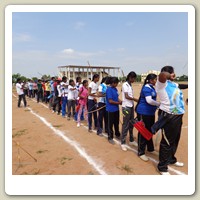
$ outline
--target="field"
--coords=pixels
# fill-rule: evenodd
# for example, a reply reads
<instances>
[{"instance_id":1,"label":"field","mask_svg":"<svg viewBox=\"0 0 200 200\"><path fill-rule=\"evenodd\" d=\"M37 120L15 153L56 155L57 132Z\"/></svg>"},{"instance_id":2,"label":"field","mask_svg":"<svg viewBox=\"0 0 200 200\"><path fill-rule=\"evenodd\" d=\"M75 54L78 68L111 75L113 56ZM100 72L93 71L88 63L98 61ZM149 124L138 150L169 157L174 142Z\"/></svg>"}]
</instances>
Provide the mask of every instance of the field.
<instances>
[{"instance_id":1,"label":"field","mask_svg":"<svg viewBox=\"0 0 200 200\"><path fill-rule=\"evenodd\" d=\"M76 128L76 123L72 118L69 122L67 118L63 118L50 110L46 104L40 103L39 104L33 99L26 98L28 103L28 108L17 108L17 96L15 90L13 90L12 109L12 171L13 175L96 175L100 174L115 175L156 175L160 174L156 171L156 167L158 160L158 154L146 153L150 160L147 162L142 161L137 155L137 148L133 146L128 146L128 136L127 139L127 145L129 148L127 152L121 151L120 142L116 139L115 145L108 143L106 134L102 137L97 136L95 131L89 133L87 129L87 124L84 120L80 128ZM176 155L179 161L184 162L185 166L180 168L173 166L169 166L169 172L174 175L179 174L188 174L188 118L187 105L185 105L186 109L183 120L182 133L178 149ZM153 138L156 151L159 152L159 142L161 138L160 133L157 133ZM134 92L134 96L138 98L142 84L135 83L133 84ZM185 100L188 96L188 90L183 90ZM137 142L137 132L134 128L134 137ZM121 89L119 84L118 90L120 93ZM121 129L121 122L120 124L120 131Z\"/></svg>"}]
</instances>

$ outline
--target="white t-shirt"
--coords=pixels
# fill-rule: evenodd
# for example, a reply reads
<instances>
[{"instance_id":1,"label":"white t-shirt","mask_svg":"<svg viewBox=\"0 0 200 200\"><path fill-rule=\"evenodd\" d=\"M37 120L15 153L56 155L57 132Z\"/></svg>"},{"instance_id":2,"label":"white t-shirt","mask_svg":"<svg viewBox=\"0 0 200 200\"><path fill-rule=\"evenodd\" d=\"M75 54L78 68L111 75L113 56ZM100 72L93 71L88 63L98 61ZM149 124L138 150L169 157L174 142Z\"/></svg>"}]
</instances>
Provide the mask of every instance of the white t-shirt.
<instances>
[{"instance_id":1,"label":"white t-shirt","mask_svg":"<svg viewBox=\"0 0 200 200\"><path fill-rule=\"evenodd\" d=\"M91 92L92 94L96 94L98 90L98 84L92 81L89 85L89 88L91 88ZM95 98L92 96L88 96L88 99L92 100Z\"/></svg>"},{"instance_id":2,"label":"white t-shirt","mask_svg":"<svg viewBox=\"0 0 200 200\"><path fill-rule=\"evenodd\" d=\"M75 94L76 96L76 90L70 90L75 88L77 87L69 85L68 88L68 100L75 100L76 98Z\"/></svg>"},{"instance_id":3,"label":"white t-shirt","mask_svg":"<svg viewBox=\"0 0 200 200\"><path fill-rule=\"evenodd\" d=\"M62 82L60 83L61 87L62 96L65 97L63 96L67 97L68 95L68 84L69 86L68 82L64 83L66 82Z\"/></svg>"},{"instance_id":4,"label":"white t-shirt","mask_svg":"<svg viewBox=\"0 0 200 200\"><path fill-rule=\"evenodd\" d=\"M57 85L58 97L61 97L62 95L61 85L59 85L61 84Z\"/></svg>"},{"instance_id":5,"label":"white t-shirt","mask_svg":"<svg viewBox=\"0 0 200 200\"><path fill-rule=\"evenodd\" d=\"M103 91L103 88L101 84L100 84L98 88L98 92L100 92L106 94L104 92L106 91ZM99 100L99 102L104 103L106 103L106 97L100 97ZM105 87L106 89L107 87L105 83L104 82L103 84Z\"/></svg>"},{"instance_id":6,"label":"white t-shirt","mask_svg":"<svg viewBox=\"0 0 200 200\"><path fill-rule=\"evenodd\" d=\"M17 83L16 86L16 90L18 95L20 95L24 94L23 90L22 85L21 83Z\"/></svg>"},{"instance_id":7,"label":"white t-shirt","mask_svg":"<svg viewBox=\"0 0 200 200\"><path fill-rule=\"evenodd\" d=\"M133 89L131 85L127 82L125 82L124 84L123 82L122 89L122 107L133 107L133 104L134 106L133 100L126 99L125 97L125 93L128 93L128 96L132 98L133 98Z\"/></svg>"}]
</instances>

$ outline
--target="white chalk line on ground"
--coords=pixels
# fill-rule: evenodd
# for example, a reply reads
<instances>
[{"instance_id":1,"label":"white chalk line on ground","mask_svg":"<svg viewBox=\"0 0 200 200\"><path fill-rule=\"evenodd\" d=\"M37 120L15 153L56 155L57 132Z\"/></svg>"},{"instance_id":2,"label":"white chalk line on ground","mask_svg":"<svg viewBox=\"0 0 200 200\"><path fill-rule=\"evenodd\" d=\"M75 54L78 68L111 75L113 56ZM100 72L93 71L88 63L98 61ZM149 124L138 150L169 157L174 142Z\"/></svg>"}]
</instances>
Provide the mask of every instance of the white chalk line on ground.
<instances>
[{"instance_id":1,"label":"white chalk line on ground","mask_svg":"<svg viewBox=\"0 0 200 200\"><path fill-rule=\"evenodd\" d=\"M175 169L169 166L168 165L168 170L178 175L188 175L186 174L185 173ZM131 146L126 145L127 149L131 150L132 151L137 154L137 150L134 150L136 149L129 147ZM159 162L153 158L149 156L147 156L149 159L150 160L156 164ZM121 145L121 143L115 139L114 138L115 143L118 143L116 144ZM40 104L49 109L49 107L48 107L42 103L40 103ZM103 133L103 136L107 138L107 135ZM83 126L84 128L88 129L88 127L84 125ZM93 130L94 134L95 133L97 132ZM31 99L31 100L36 102L35 100ZM188 128L186 127L188 126L184 127L184 128ZM82 126L82 123L81 124Z\"/></svg>"},{"instance_id":2,"label":"white chalk line on ground","mask_svg":"<svg viewBox=\"0 0 200 200\"><path fill-rule=\"evenodd\" d=\"M75 141L72 140L65 136L63 132L59 130L52 126L52 124L47 121L44 117L42 117L34 112L31 108L27 107L28 110L30 110L30 112L38 118L47 126L57 135L61 137L63 139L69 144L75 148L82 157L86 159L88 163L94 167L96 171L98 171L99 174L103 175L107 175L107 173L103 170L101 166L95 162L93 158L86 153L84 149L80 146L80 144ZM14 94L12 95L15 97L17 97Z\"/></svg>"}]
</instances>

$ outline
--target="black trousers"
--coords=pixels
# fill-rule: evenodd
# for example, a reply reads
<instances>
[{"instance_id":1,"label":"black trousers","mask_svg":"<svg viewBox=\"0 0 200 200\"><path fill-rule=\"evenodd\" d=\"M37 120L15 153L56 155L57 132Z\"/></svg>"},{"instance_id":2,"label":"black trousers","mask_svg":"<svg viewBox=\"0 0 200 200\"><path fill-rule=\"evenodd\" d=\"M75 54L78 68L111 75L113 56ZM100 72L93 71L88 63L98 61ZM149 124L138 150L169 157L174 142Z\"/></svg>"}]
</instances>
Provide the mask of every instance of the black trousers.
<instances>
[{"instance_id":1,"label":"black trousers","mask_svg":"<svg viewBox=\"0 0 200 200\"><path fill-rule=\"evenodd\" d=\"M105 105L107 104L100 102L98 104L98 109L100 109L99 111L98 112L98 117L97 121L98 119L97 126L97 134L99 134L103 132L103 122L104 124L106 134L108 132L107 117L106 109ZM101 109L99 108L103 108Z\"/></svg>"},{"instance_id":2,"label":"black trousers","mask_svg":"<svg viewBox=\"0 0 200 200\"><path fill-rule=\"evenodd\" d=\"M151 152L154 151L154 146L152 138L149 141L144 138L140 133L139 131L138 134L138 156L144 155L145 154L145 150L147 146L147 151ZM137 115L138 120L141 120L142 119L145 125L145 129L146 127L151 133L151 126L154 124L155 120L155 115L151 116L138 114Z\"/></svg>"},{"instance_id":3,"label":"black trousers","mask_svg":"<svg viewBox=\"0 0 200 200\"><path fill-rule=\"evenodd\" d=\"M115 111L117 112L107 112L108 116L108 140L114 139L113 138L113 127L114 125L115 135L118 137L120 137L119 126L119 111Z\"/></svg>"},{"instance_id":4,"label":"black trousers","mask_svg":"<svg viewBox=\"0 0 200 200\"><path fill-rule=\"evenodd\" d=\"M173 164L178 161L177 160L175 156L175 154L177 150L181 134L182 121L183 115L172 115L171 114L170 119L165 125L163 128L164 132L162 133L165 134L166 138L163 135L160 143L159 158L158 169L163 172L167 172L168 170L168 166L169 164Z\"/></svg>"},{"instance_id":5,"label":"black trousers","mask_svg":"<svg viewBox=\"0 0 200 200\"><path fill-rule=\"evenodd\" d=\"M27 104L26 100L25 95L26 94L23 94L18 96L19 97L18 100L18 107L20 107L21 101L22 100L23 100L24 106L25 108Z\"/></svg>"},{"instance_id":6,"label":"black trousers","mask_svg":"<svg viewBox=\"0 0 200 200\"><path fill-rule=\"evenodd\" d=\"M57 108L58 113L60 113L61 109L61 97L55 97L55 99L52 106L54 111L56 111L56 106Z\"/></svg>"}]
</instances>

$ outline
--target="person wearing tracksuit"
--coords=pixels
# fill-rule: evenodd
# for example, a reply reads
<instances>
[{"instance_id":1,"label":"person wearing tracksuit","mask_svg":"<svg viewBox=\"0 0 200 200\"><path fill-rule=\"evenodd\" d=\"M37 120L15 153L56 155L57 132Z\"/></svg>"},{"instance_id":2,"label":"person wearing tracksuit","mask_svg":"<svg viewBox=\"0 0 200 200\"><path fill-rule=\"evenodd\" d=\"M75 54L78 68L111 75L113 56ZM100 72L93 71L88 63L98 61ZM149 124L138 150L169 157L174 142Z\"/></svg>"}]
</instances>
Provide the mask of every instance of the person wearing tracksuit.
<instances>
[{"instance_id":1,"label":"person wearing tracksuit","mask_svg":"<svg viewBox=\"0 0 200 200\"><path fill-rule=\"evenodd\" d=\"M185 112L184 104L183 95L182 91L180 89L178 84L174 82L175 77L174 68L171 66L166 66L161 69L161 73L159 75L158 80L155 87L161 103L159 109L160 116L164 116L159 119L165 119L166 121L161 128L164 130L160 144L159 155L159 162L157 166L157 169L161 175L171 175L168 171L168 165L173 165L179 167L185 166L183 162L178 162L175 156L178 146L181 134L182 121L183 115Z\"/></svg>"}]
</instances>

